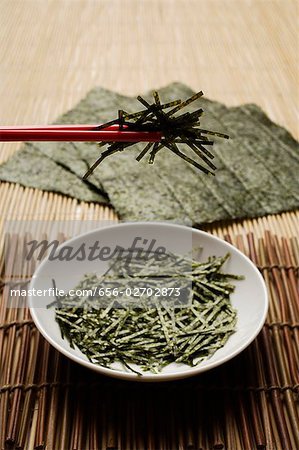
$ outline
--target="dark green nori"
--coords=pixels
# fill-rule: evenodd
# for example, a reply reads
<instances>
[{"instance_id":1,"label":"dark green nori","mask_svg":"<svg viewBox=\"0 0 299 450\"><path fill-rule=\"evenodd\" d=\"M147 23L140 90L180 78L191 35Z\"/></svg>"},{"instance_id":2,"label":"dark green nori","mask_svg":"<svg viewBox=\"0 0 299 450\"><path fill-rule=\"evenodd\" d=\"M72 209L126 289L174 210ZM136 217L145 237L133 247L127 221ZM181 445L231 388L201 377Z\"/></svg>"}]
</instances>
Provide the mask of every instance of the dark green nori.
<instances>
[{"instance_id":1,"label":"dark green nori","mask_svg":"<svg viewBox=\"0 0 299 450\"><path fill-rule=\"evenodd\" d=\"M216 177L202 175L195 167L184 163L170 151L160 150L157 163L149 166L146 160L150 150L138 164L135 159L144 148L144 144L137 144L128 151L120 152L116 158L107 158L100 167L88 178L88 182L82 182L82 175L99 155L98 145L83 142L69 143L46 143L27 144L0 167L0 179L47 190L57 191L84 201L107 202L106 193L119 216L124 220L173 220L190 224L198 224L218 220L257 216L295 209L299 206L299 145L287 130L272 122L258 106L250 104L229 108L218 102L202 98L199 103L205 111L200 128L227 131L230 136L229 140L215 138L213 149L213 162L217 168ZM56 123L103 123L111 119L117 110L138 111L138 101L132 97L126 97L99 87L91 90L79 104L59 118ZM170 102L192 96L192 89L180 83L173 83L159 90L162 98ZM196 145L204 154L211 145L205 142L203 148L198 140ZM193 150L181 142L181 151L189 155ZM143 96L148 102L151 94ZM125 113L124 120L130 120ZM190 112L195 111L190 104ZM211 153L206 155L211 160Z\"/></svg>"},{"instance_id":2,"label":"dark green nori","mask_svg":"<svg viewBox=\"0 0 299 450\"><path fill-rule=\"evenodd\" d=\"M237 318L236 313L230 302L230 294L236 289L229 279L239 279L243 277L222 273L221 268L228 258L229 254L222 257L210 257L206 262L199 262L187 257L168 253L167 260L147 259L143 261L136 257L129 261L127 254L114 260L112 270L98 277L94 274L86 275L73 292L84 292L83 296L66 295L59 299L61 306L54 311L63 336L67 338L71 346L75 345L94 363L111 368L114 362L121 362L126 368L140 375L130 364L137 364L142 370L157 373L171 362L184 363L190 366L195 366L203 360L210 357L225 344L230 335L235 331ZM189 294L181 300L172 293L178 286ZM172 289L169 297L163 296L157 297L155 290ZM151 289L151 293L136 298L136 288L140 292ZM130 288L130 294L122 293Z\"/></svg>"},{"instance_id":3,"label":"dark green nori","mask_svg":"<svg viewBox=\"0 0 299 450\"><path fill-rule=\"evenodd\" d=\"M154 103L150 104L142 97L138 95L137 100L147 109L139 112L129 114L122 110L118 110L118 119L113 120L101 125L98 129L104 128L112 124L118 124L121 130L125 124L129 130L144 131L158 131L162 132L163 136L160 143L148 144L135 159L139 162L153 146L149 158L149 164L153 164L156 156L157 152L164 148L168 149L185 161L192 165L206 174L214 174L208 168L204 167L178 149L176 143L183 143L190 147L209 167L210 169L215 170L216 166L209 161L208 157L213 158L213 155L207 151L205 157L196 146L198 144L202 150L207 141L210 146L212 142L204 140L205 134L214 135L228 139L229 136L218 132L203 130L197 127L200 125L199 119L204 112L201 108L191 113L187 112L179 116L173 115L203 95L202 91L193 95L185 101L177 100L171 103L161 104L158 92L153 91ZM105 158L136 144L134 143L121 143L115 142L108 144L108 149L101 153L100 157L95 161L84 175L82 179L87 179L95 169ZM171 107L172 105L176 105L174 108L167 112L162 111ZM133 122L127 119L135 119Z\"/></svg>"}]
</instances>

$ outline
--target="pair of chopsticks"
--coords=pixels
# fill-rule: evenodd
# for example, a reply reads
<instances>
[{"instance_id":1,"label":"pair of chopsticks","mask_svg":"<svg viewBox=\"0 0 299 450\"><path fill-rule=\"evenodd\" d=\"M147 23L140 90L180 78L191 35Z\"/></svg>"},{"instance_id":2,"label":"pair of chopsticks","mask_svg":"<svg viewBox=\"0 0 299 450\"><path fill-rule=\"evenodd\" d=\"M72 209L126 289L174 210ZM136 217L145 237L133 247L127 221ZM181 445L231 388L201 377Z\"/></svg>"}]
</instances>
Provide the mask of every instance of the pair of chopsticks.
<instances>
[{"instance_id":1,"label":"pair of chopsticks","mask_svg":"<svg viewBox=\"0 0 299 450\"><path fill-rule=\"evenodd\" d=\"M118 142L130 142L134 143L141 142L160 142L163 136L161 132L157 131L130 131L126 125L121 126L117 125L108 125L104 127L100 125L51 125L49 126L0 126L0 141L4 142L15 141L15 142L22 141L77 141Z\"/></svg>"}]
</instances>

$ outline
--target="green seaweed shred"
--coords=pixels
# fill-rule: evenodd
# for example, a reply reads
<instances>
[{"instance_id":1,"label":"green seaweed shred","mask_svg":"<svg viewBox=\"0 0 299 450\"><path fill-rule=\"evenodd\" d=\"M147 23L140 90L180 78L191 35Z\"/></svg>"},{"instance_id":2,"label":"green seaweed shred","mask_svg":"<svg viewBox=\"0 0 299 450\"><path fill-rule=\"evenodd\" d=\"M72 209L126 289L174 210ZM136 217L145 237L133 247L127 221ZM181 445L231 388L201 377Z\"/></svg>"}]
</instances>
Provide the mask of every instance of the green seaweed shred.
<instances>
[{"instance_id":1,"label":"green seaweed shred","mask_svg":"<svg viewBox=\"0 0 299 450\"><path fill-rule=\"evenodd\" d=\"M96 128L101 129L113 124L118 124L121 130L125 124L128 130L143 131L158 131L162 133L162 138L160 142L152 143L148 143L136 158L138 162L150 151L149 164L153 164L157 153L162 149L166 148L171 151L182 159L206 174L214 174L213 172L185 154L178 148L177 144L185 144L213 170L217 168L207 157L213 158L214 156L203 147L203 145L212 145L214 141L209 141L206 134L228 139L229 135L199 128L200 123L199 119L203 113L203 109L198 109L192 113L188 112L178 116L174 115L179 111L194 102L203 95L202 91L194 94L183 102L179 99L171 103L161 104L160 98L158 92L153 92L154 103L150 104L142 97L138 95L137 100L147 109L134 113L128 113L122 110L118 111L118 119L104 123ZM105 158L130 147L136 143L126 143L112 142L107 148L91 166L82 178L87 179ZM175 105L176 106L167 112L163 111L170 108ZM199 148L206 154L203 155ZM100 146L104 145L101 141Z\"/></svg>"},{"instance_id":2,"label":"green seaweed shred","mask_svg":"<svg viewBox=\"0 0 299 450\"><path fill-rule=\"evenodd\" d=\"M128 369L140 375L140 370L158 373L167 365L173 362L186 364L192 367L211 356L224 345L229 337L236 330L237 314L229 298L235 287L230 280L243 277L222 272L222 267L229 255L222 257L210 257L206 262L199 262L189 258L170 254L171 260L144 265L134 259L128 267L126 258L119 258L111 271L101 276L93 274L86 275L75 289L90 289L95 294L98 288L115 287L124 289L128 286L161 286L161 280L167 280L175 285L178 279L189 288L189 302L180 304L175 297L158 299L154 296L136 298L128 296L123 299L109 295L93 295L86 298L67 295L58 299L62 307L55 310L57 321L65 338L69 341L72 347L76 346L94 363L111 368L115 362L121 363Z\"/></svg>"}]
</instances>

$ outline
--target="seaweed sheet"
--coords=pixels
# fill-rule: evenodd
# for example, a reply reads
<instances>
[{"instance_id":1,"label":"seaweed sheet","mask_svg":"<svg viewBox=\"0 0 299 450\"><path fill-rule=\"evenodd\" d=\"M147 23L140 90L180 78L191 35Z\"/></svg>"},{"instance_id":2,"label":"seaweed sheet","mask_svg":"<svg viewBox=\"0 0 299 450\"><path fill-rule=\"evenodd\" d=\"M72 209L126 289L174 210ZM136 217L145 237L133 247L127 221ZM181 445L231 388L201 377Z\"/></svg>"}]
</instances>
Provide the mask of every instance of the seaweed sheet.
<instances>
[{"instance_id":1,"label":"seaweed sheet","mask_svg":"<svg viewBox=\"0 0 299 450\"><path fill-rule=\"evenodd\" d=\"M205 111L202 123L204 128L209 128L230 134L230 141L216 140L213 149L217 169L215 177L208 177L165 149L158 154L154 165L148 165L146 161L137 162L135 158L145 144L139 144L123 152L106 159L86 182L80 180L87 168L98 156L101 149L94 143L28 143L0 167L0 179L46 190L53 190L83 200L112 204L122 220L172 220L184 223L200 224L217 220L258 216L297 208L299 204L299 146L287 130L273 123L257 105L249 104L229 108L218 102L202 98L197 102ZM116 118L118 108L133 112L141 108L135 98L126 97L98 87L91 90L76 107L57 119L56 123L99 123ZM179 98L184 99L194 93L190 88L180 83L173 83L159 91L164 102Z\"/></svg>"}]
</instances>

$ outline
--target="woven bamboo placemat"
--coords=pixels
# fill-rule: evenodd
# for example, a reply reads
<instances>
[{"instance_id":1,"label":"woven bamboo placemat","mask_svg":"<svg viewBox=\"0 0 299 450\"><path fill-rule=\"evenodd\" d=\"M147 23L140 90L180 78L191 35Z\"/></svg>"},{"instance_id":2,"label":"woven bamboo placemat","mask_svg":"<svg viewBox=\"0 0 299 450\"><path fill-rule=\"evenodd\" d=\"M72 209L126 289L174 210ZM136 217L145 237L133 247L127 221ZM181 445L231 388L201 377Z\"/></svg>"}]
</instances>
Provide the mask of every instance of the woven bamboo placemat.
<instances>
[{"instance_id":1,"label":"woven bamboo placemat","mask_svg":"<svg viewBox=\"0 0 299 450\"><path fill-rule=\"evenodd\" d=\"M298 212L215 226L206 229L235 243L260 266L270 293L271 305L266 325L258 338L246 351L226 365L196 378L169 384L145 386L119 382L100 377L68 361L52 349L37 333L26 310L7 310L2 301L0 313L0 434L0 447L22 447L27 449L42 448L62 450L108 449L147 450L219 449L236 450L263 448L273 450L298 449L298 363L299 357L297 277L298 273ZM296 49L298 45L296 30L297 2L293 0L244 1L240 0L187 1L93 0L2 0L0 4L1 66L0 99L0 124L46 124L78 102L89 89L98 85L132 96L179 79L196 90L203 89L209 97L234 106L248 101L259 104L273 120L286 127L298 138L296 107L298 94ZM0 191L0 229L3 219L50 219L68 218L82 220L103 218L117 220L112 211L92 204L88 205L59 196L1 182ZM20 145L0 144L0 162L5 161ZM2 255L4 236L0 234L0 250Z\"/></svg>"},{"instance_id":2,"label":"woven bamboo placemat","mask_svg":"<svg viewBox=\"0 0 299 450\"><path fill-rule=\"evenodd\" d=\"M33 324L27 309L6 309L3 300L1 304L0 346L1 364L1 388L0 405L1 429L0 448L96 450L126 449L130 450L221 449L235 450L240 449L294 450L299 448L298 429L298 400L299 322L298 283L299 247L298 231L299 214L293 212L226 224L222 223L210 226L206 230L233 243L256 263L265 279L270 297L270 306L267 322L257 339L238 357L221 367L196 377L171 383L145 384L120 381L102 377L71 362L54 350L40 335ZM105 218L117 221L112 211L96 205L81 204L74 200L18 186L11 187L6 184L7 195L1 198L0 209L7 218L16 219L26 211L26 218L52 219L75 218L80 220ZM7 289L4 283L2 294Z\"/></svg>"}]
</instances>

